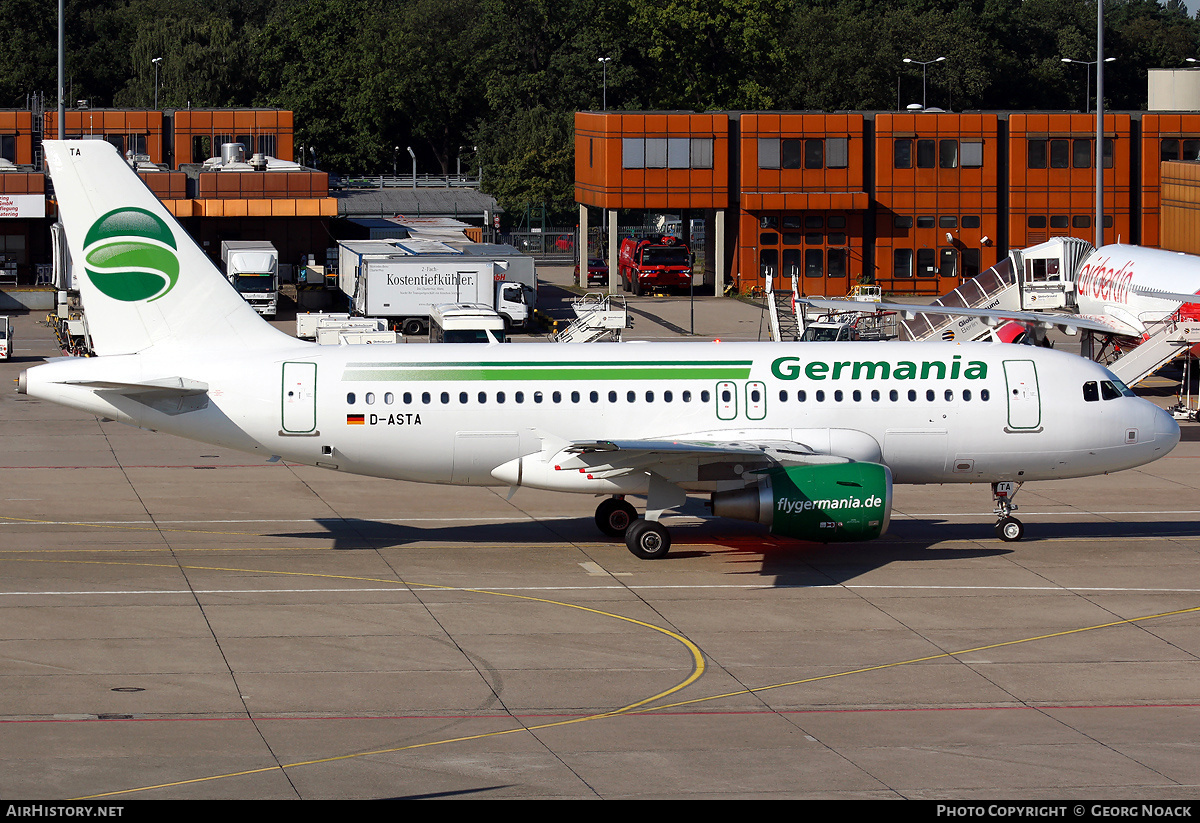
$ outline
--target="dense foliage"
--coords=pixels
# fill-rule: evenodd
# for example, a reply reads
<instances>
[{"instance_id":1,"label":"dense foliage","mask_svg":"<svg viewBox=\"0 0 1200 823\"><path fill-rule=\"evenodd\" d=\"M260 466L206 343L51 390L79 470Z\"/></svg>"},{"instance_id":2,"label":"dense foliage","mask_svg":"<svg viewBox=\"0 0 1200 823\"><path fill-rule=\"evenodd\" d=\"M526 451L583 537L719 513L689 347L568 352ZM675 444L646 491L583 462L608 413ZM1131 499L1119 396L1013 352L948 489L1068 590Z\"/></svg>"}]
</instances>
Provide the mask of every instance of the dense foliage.
<instances>
[{"instance_id":1,"label":"dense foliage","mask_svg":"<svg viewBox=\"0 0 1200 823\"><path fill-rule=\"evenodd\" d=\"M1060 61L1094 57L1096 0L469 0L67 0L67 98L107 107L149 107L155 99L153 57L161 57L159 106L276 106L296 111L297 143L316 147L322 166L351 174L407 169L409 144L425 170L484 167L486 186L511 213L538 202L566 217L572 208L572 112L602 107L600 56L607 56L608 107L635 110L689 109L889 110L921 99L921 68L901 60L948 58L928 69L928 105L952 109L1080 109L1084 102L1085 68ZM1200 21L1190 18L1181 0L1106 0L1106 54L1117 58L1106 74L1106 105L1116 109L1144 109L1148 68L1179 67L1200 54ZM24 107L29 93L42 92L53 109L56 84L56 0L0 0L0 107Z\"/></svg>"}]
</instances>

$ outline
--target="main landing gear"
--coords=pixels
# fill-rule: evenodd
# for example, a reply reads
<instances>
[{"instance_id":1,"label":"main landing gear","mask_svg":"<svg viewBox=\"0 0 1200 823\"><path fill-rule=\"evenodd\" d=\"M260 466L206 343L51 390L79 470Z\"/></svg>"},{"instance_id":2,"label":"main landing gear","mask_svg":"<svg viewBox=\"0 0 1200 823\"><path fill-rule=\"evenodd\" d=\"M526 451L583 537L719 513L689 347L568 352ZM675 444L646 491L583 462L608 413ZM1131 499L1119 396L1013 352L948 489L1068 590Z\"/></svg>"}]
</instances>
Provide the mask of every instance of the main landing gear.
<instances>
[{"instance_id":1,"label":"main landing gear","mask_svg":"<svg viewBox=\"0 0 1200 823\"><path fill-rule=\"evenodd\" d=\"M669 531L658 522L638 518L636 510L621 495L603 500L596 509L595 520L600 530L611 537L623 537L630 552L640 559L657 559L666 555L670 549L671 541Z\"/></svg>"},{"instance_id":2,"label":"main landing gear","mask_svg":"<svg viewBox=\"0 0 1200 823\"><path fill-rule=\"evenodd\" d=\"M995 503L994 513L999 517L994 529L998 538L1006 542L1014 542L1022 539L1024 532L1024 527L1021 521L1010 514L1018 508L1012 501L1022 484L1009 481L991 483L993 499Z\"/></svg>"}]
</instances>

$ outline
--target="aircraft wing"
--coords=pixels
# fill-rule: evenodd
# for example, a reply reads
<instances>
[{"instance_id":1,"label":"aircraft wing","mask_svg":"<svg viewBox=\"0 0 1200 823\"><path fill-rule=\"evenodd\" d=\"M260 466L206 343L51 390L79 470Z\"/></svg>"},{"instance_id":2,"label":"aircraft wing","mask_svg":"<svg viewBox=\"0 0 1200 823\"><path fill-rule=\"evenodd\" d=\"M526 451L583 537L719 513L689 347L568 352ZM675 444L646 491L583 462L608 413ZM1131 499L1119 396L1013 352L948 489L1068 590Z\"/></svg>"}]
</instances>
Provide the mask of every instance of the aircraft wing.
<instances>
[{"instance_id":1,"label":"aircraft wing","mask_svg":"<svg viewBox=\"0 0 1200 823\"><path fill-rule=\"evenodd\" d=\"M1182 303L1195 304L1200 303L1200 294L1194 294L1170 292L1134 285L1131 290L1140 295L1168 300L1174 300Z\"/></svg>"},{"instance_id":2,"label":"aircraft wing","mask_svg":"<svg viewBox=\"0 0 1200 823\"><path fill-rule=\"evenodd\" d=\"M802 444L788 440L737 441L663 440L576 441L567 445L559 451L577 458L593 469L629 469L669 462L709 461L724 458L742 460L749 464L807 465L821 463L841 463L850 462L849 458L815 452Z\"/></svg>"},{"instance_id":3,"label":"aircraft wing","mask_svg":"<svg viewBox=\"0 0 1200 823\"><path fill-rule=\"evenodd\" d=\"M1041 312L1013 311L995 308L983 309L952 307L933 305L861 301L815 298L796 298L797 303L827 310L890 311L901 313L910 319L918 314L933 314L982 318L989 325L995 326L1007 322L1016 322L1038 325L1044 328L1081 329L1125 336L1140 336L1142 331L1111 317Z\"/></svg>"}]
</instances>

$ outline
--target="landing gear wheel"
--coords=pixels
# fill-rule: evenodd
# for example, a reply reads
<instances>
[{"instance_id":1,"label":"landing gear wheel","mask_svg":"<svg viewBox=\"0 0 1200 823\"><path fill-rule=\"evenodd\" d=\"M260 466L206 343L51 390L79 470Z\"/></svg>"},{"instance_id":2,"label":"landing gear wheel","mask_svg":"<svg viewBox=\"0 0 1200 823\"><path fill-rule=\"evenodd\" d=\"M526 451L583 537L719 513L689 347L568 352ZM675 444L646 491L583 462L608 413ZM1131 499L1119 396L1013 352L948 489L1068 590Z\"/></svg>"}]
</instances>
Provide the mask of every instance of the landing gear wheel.
<instances>
[{"instance_id":1,"label":"landing gear wheel","mask_svg":"<svg viewBox=\"0 0 1200 823\"><path fill-rule=\"evenodd\" d=\"M598 505L595 515L595 521L598 528L605 534L611 537L620 538L624 536L632 523L636 522L638 518L637 513L633 506L624 499L614 497L606 499Z\"/></svg>"},{"instance_id":2,"label":"landing gear wheel","mask_svg":"<svg viewBox=\"0 0 1200 823\"><path fill-rule=\"evenodd\" d=\"M671 542L669 533L666 528L657 522L642 520L637 520L625 531L625 540L630 552L640 559L649 560L662 558L668 553Z\"/></svg>"},{"instance_id":3,"label":"landing gear wheel","mask_svg":"<svg viewBox=\"0 0 1200 823\"><path fill-rule=\"evenodd\" d=\"M1016 517L1005 517L998 521L995 527L996 534L1002 541L1009 542L1014 542L1022 539L1024 532L1023 524Z\"/></svg>"}]
</instances>

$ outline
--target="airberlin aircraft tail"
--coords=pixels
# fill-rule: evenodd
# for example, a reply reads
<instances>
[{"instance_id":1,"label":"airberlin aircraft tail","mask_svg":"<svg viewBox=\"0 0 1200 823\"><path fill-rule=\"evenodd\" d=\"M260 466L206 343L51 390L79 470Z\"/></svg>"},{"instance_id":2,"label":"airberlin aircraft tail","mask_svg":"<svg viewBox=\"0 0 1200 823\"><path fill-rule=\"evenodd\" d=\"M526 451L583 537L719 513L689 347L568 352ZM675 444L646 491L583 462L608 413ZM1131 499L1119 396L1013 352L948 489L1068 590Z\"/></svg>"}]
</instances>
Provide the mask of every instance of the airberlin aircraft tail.
<instances>
[{"instance_id":1,"label":"airberlin aircraft tail","mask_svg":"<svg viewBox=\"0 0 1200 823\"><path fill-rule=\"evenodd\" d=\"M292 339L267 324L240 295L112 146L103 140L45 141L45 152L80 289L94 347L98 355L139 353L155 347L202 348L238 348L277 345Z\"/></svg>"}]
</instances>

